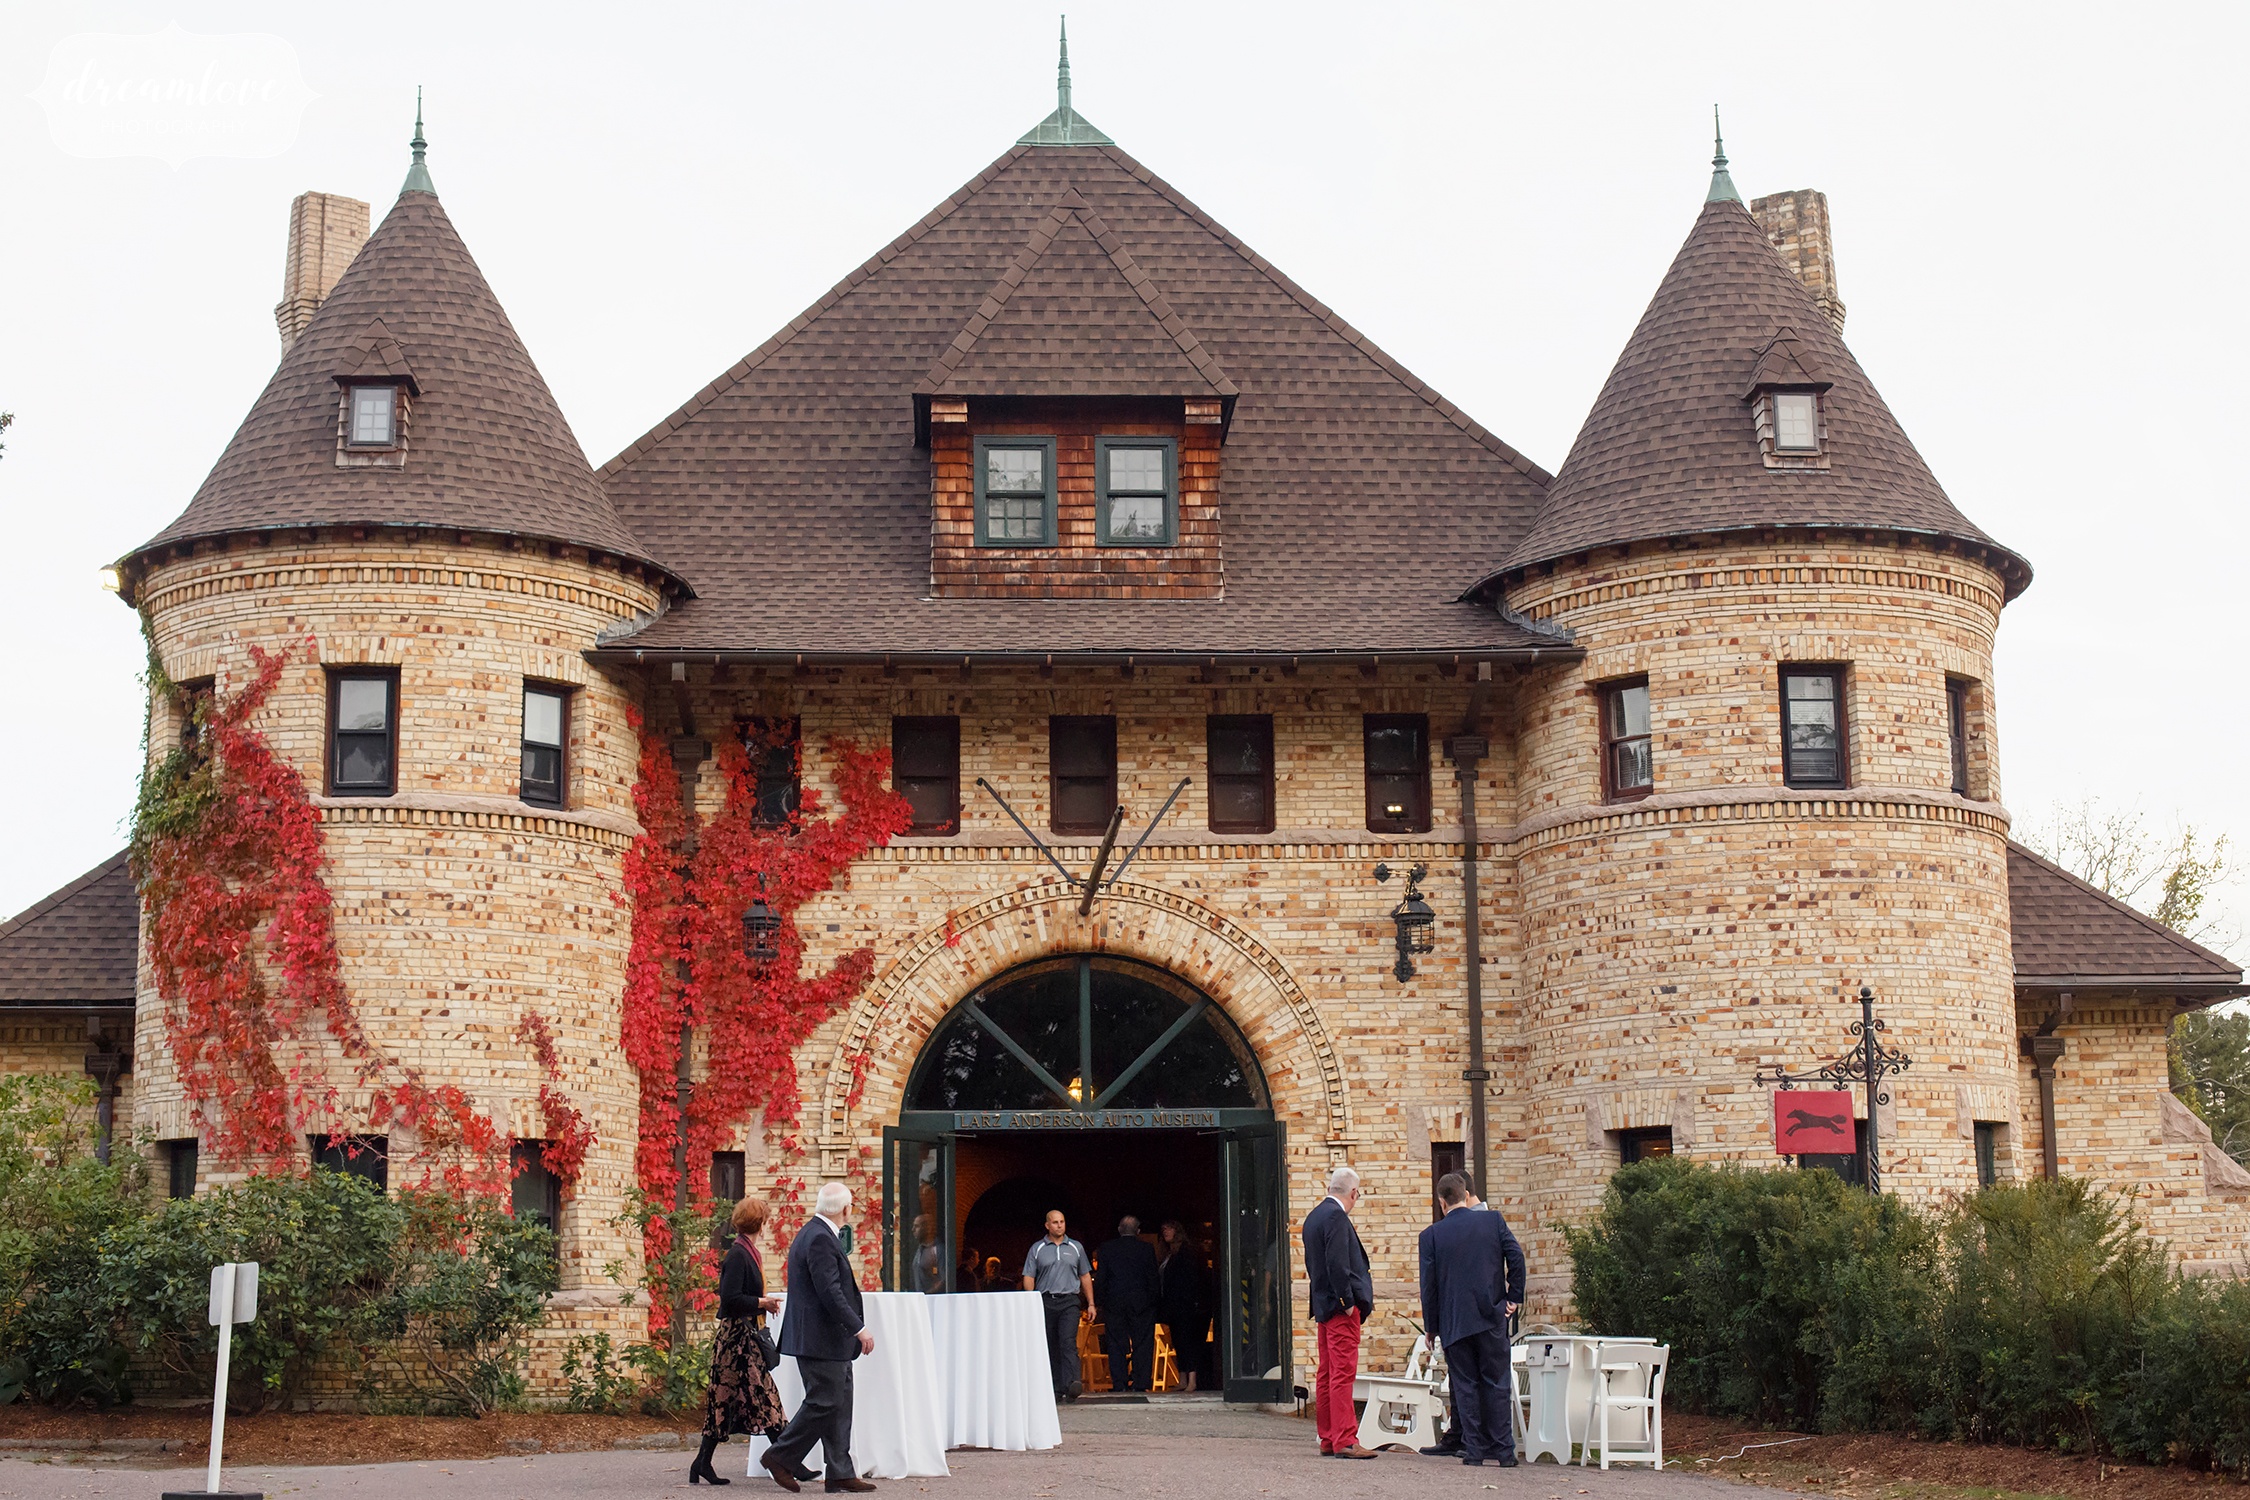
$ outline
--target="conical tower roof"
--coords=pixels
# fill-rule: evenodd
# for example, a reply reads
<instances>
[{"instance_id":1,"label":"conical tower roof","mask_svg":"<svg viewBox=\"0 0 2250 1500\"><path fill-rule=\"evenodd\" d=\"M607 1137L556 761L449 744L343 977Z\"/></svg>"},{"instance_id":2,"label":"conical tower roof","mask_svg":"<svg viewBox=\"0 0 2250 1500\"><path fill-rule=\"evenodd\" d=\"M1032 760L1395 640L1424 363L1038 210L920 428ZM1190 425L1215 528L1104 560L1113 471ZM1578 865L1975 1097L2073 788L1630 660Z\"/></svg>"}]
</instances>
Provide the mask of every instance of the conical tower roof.
<instances>
[{"instance_id":1,"label":"conical tower roof","mask_svg":"<svg viewBox=\"0 0 2250 1500\"><path fill-rule=\"evenodd\" d=\"M1873 529L1963 543L1980 549L2005 580L2009 598L2029 583L2029 564L1978 529L1954 506L1827 318L1774 250L1725 177L1722 165L1710 196L1594 404L1531 529L1509 553L1499 575L1595 548L1667 537L1777 528ZM1761 448L1749 395L1778 369L1813 372L1810 381L1827 386L1822 402L1824 468L1769 468Z\"/></svg>"},{"instance_id":2,"label":"conical tower roof","mask_svg":"<svg viewBox=\"0 0 2250 1500\"><path fill-rule=\"evenodd\" d=\"M651 556L620 520L534 363L432 190L417 153L416 175L294 344L183 514L133 555L137 557L169 544L230 533L319 526L430 527L569 543L645 564ZM406 382L409 396L402 461L383 466L339 462L340 376L365 380L371 375Z\"/></svg>"}]
</instances>

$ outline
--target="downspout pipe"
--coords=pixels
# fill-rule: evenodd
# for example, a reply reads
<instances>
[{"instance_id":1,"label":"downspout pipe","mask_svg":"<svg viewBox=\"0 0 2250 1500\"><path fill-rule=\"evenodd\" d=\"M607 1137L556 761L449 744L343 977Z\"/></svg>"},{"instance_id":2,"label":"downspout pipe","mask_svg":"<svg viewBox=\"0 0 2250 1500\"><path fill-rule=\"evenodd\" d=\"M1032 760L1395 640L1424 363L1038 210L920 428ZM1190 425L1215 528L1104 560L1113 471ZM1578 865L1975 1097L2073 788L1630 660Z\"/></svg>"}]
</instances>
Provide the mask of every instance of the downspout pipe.
<instances>
[{"instance_id":1,"label":"downspout pipe","mask_svg":"<svg viewBox=\"0 0 2250 1500\"><path fill-rule=\"evenodd\" d=\"M1490 1077L1485 1048L1482 985L1480 867L1476 790L1480 765L1489 752L1489 741L1481 734L1484 711L1491 688L1491 664L1480 662L1461 730L1445 746L1456 767L1464 845L1463 876L1468 1064L1462 1076L1468 1087L1469 1119L1468 1161L1472 1185L1481 1200L1487 1193L1488 1175L1487 1095Z\"/></svg>"},{"instance_id":2,"label":"downspout pipe","mask_svg":"<svg viewBox=\"0 0 2250 1500\"><path fill-rule=\"evenodd\" d=\"M2055 1033L2060 1022L2074 1010L2074 996L2069 991L2060 995L2058 1005L2037 1031L2023 1038L2023 1052L2031 1059L2039 1090L2042 1127L2042 1151L2044 1175L2048 1181L2059 1177L2055 1083L2057 1065L2066 1052L2066 1040Z\"/></svg>"}]
</instances>

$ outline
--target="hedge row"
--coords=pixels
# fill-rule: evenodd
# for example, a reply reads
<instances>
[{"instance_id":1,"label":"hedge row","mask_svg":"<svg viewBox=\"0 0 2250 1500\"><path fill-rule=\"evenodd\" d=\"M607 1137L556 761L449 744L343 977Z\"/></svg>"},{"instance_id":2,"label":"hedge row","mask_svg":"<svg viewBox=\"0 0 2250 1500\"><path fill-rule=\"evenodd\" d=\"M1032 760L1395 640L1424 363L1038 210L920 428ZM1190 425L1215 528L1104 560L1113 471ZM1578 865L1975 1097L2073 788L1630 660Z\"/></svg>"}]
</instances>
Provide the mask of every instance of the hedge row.
<instances>
[{"instance_id":1,"label":"hedge row","mask_svg":"<svg viewBox=\"0 0 2250 1500\"><path fill-rule=\"evenodd\" d=\"M2132 1215L2130 1204L2072 1180L1994 1187L1931 1213L1850 1187L1830 1172L1711 1167L1672 1157L1631 1165L1615 1174L1598 1218L1567 1231L1578 1311L1595 1332L1650 1336L1673 1347L1666 1398L1686 1408L1816 1431L1891 1430L2215 1467L2250 1476L2250 1283L2182 1276Z\"/></svg>"}]
</instances>

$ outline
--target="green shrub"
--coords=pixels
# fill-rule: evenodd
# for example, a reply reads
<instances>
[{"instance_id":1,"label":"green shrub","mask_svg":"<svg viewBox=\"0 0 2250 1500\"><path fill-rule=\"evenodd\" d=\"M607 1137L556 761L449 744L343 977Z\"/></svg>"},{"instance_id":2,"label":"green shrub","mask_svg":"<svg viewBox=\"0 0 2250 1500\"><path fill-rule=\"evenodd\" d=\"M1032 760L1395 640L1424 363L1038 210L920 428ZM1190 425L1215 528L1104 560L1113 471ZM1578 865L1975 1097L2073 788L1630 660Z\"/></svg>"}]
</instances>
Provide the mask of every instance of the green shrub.
<instances>
[{"instance_id":1,"label":"green shrub","mask_svg":"<svg viewBox=\"0 0 2250 1500\"><path fill-rule=\"evenodd\" d=\"M398 1196L403 1228L393 1252L389 1276L371 1308L363 1387L372 1398L417 1409L460 1409L479 1416L499 1406L521 1403L524 1391L521 1369L531 1332L544 1322L546 1298L558 1288L555 1235L533 1220L517 1220L489 1199L463 1200L442 1192L409 1189Z\"/></svg>"},{"instance_id":2,"label":"green shrub","mask_svg":"<svg viewBox=\"0 0 2250 1500\"><path fill-rule=\"evenodd\" d=\"M1692 1410L1824 1430L1892 1429L2212 1466L2250 1475L2250 1284L2201 1282L2170 1270L2166 1250L2133 1219L2130 1204L2069 1179L1992 1188L1930 1213L1850 1188L1829 1172L1706 1167L1672 1157L1618 1171L1593 1222L1566 1228L1579 1314L1595 1332L1649 1336L1673 1346L1667 1396Z\"/></svg>"},{"instance_id":3,"label":"green shrub","mask_svg":"<svg viewBox=\"0 0 2250 1500\"><path fill-rule=\"evenodd\" d=\"M568 1392L566 1409L575 1413L623 1414L631 1410L641 1388L641 1377L629 1373L617 1354L610 1333L574 1336L567 1345L561 1367Z\"/></svg>"}]
</instances>

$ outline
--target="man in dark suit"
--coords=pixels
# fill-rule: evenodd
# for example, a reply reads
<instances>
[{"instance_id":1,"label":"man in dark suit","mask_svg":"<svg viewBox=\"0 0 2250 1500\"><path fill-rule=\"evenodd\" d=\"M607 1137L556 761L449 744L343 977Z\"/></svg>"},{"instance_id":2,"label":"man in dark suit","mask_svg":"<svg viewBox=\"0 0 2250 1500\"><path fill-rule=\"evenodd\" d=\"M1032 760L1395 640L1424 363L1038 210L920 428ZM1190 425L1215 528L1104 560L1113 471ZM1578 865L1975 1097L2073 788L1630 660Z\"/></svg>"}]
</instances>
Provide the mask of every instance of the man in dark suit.
<instances>
[{"instance_id":1,"label":"man in dark suit","mask_svg":"<svg viewBox=\"0 0 2250 1500\"><path fill-rule=\"evenodd\" d=\"M1136 1216L1127 1215L1120 1221L1116 1238L1104 1244L1095 1252L1094 1299L1105 1320L1105 1345L1108 1352L1112 1390L1150 1391L1154 1372L1154 1331L1160 1291L1160 1272L1154 1250L1139 1237L1140 1223Z\"/></svg>"},{"instance_id":2,"label":"man in dark suit","mask_svg":"<svg viewBox=\"0 0 2250 1500\"><path fill-rule=\"evenodd\" d=\"M796 1235L786 1260L787 1296L778 1352L796 1357L804 1388L804 1402L761 1457L765 1467L782 1489L794 1493L801 1488L795 1470L816 1441L824 1445L827 1492L867 1492L876 1487L857 1476L850 1453L853 1405L852 1360L873 1351L874 1339L865 1329L862 1300L842 1238L853 1197L848 1186L833 1182L823 1185L816 1200L816 1214Z\"/></svg>"},{"instance_id":3,"label":"man in dark suit","mask_svg":"<svg viewBox=\"0 0 2250 1500\"><path fill-rule=\"evenodd\" d=\"M1472 1211L1466 1179L1450 1172L1438 1180L1438 1195L1445 1216L1422 1232L1419 1245L1420 1284L1424 1327L1441 1341L1448 1368L1453 1428L1460 1433L1463 1463L1517 1466L1512 1420L1509 1318L1524 1296L1526 1268L1522 1250L1499 1211Z\"/></svg>"},{"instance_id":4,"label":"man in dark suit","mask_svg":"<svg viewBox=\"0 0 2250 1500\"><path fill-rule=\"evenodd\" d=\"M1378 1454L1359 1445L1352 1393L1357 1373L1361 1328L1374 1306L1370 1263L1350 1215L1360 1196L1360 1177L1352 1168L1340 1167L1330 1174L1328 1196L1306 1216L1301 1234L1310 1289L1311 1315L1318 1329L1318 1367L1313 1407L1321 1455L1370 1460Z\"/></svg>"}]
</instances>

